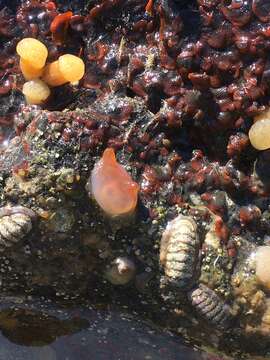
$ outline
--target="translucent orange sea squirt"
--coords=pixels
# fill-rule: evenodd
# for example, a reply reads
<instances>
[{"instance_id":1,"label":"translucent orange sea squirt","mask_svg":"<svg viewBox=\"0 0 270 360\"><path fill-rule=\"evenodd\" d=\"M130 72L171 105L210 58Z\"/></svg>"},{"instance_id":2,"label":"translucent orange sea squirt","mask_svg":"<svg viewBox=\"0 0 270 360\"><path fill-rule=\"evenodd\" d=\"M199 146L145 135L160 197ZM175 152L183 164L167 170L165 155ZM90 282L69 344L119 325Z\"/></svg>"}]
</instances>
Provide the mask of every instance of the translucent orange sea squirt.
<instances>
[{"instance_id":1,"label":"translucent orange sea squirt","mask_svg":"<svg viewBox=\"0 0 270 360\"><path fill-rule=\"evenodd\" d=\"M113 148L107 148L104 152L101 159L96 164L91 174L90 183L91 191L93 196L101 208L109 215L114 216L129 214L135 210L137 203L139 187L137 183L133 181L131 177L125 169L117 162Z\"/></svg>"}]
</instances>

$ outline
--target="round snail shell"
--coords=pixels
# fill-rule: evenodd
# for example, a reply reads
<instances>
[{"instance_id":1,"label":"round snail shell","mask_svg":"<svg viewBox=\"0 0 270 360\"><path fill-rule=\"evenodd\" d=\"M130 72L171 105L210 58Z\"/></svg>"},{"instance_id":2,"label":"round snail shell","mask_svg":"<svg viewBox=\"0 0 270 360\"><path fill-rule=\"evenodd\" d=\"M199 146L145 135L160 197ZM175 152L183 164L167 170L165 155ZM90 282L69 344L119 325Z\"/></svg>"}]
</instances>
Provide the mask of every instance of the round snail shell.
<instances>
[{"instance_id":1,"label":"round snail shell","mask_svg":"<svg viewBox=\"0 0 270 360\"><path fill-rule=\"evenodd\" d=\"M135 265L133 261L125 257L117 257L112 263L111 267L108 268L105 273L105 277L108 281L114 285L124 285L128 283L134 278L136 271L136 269Z\"/></svg>"}]
</instances>

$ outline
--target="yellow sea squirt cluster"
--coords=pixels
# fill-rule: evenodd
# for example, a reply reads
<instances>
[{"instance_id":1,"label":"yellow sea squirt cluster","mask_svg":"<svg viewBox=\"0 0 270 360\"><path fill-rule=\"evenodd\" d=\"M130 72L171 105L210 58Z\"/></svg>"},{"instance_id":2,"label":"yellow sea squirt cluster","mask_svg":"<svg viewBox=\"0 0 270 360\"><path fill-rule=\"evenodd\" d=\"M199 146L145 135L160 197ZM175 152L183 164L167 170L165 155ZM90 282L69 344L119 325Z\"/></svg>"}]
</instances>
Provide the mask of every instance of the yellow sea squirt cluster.
<instances>
[{"instance_id":1,"label":"yellow sea squirt cluster","mask_svg":"<svg viewBox=\"0 0 270 360\"><path fill-rule=\"evenodd\" d=\"M85 71L85 65L82 59L72 54L65 54L61 56L54 62L46 64L46 62L48 55L48 51L45 45L35 38L23 38L17 45L16 50L20 58L20 68L25 79L28 80L24 85L22 90L28 104L41 104L45 102L50 95L50 90L49 86L53 87L62 85L69 82L72 83L78 82L84 75Z\"/></svg>"}]
</instances>

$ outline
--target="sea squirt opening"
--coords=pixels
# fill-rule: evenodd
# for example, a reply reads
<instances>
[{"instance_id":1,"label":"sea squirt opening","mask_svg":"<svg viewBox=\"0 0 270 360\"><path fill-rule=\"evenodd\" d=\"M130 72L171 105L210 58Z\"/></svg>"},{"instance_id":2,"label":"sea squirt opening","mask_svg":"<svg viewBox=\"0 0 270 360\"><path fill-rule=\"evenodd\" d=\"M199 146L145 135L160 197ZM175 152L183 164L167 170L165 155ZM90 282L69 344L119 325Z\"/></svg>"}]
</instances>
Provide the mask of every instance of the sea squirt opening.
<instances>
[{"instance_id":1,"label":"sea squirt opening","mask_svg":"<svg viewBox=\"0 0 270 360\"><path fill-rule=\"evenodd\" d=\"M139 187L137 183L133 181L131 177L125 169L117 162L113 148L107 148L104 152L99 162L95 165L91 175L90 182L91 191L93 196L101 208L108 214L112 216L117 216L131 213L135 210L137 203Z\"/></svg>"}]
</instances>

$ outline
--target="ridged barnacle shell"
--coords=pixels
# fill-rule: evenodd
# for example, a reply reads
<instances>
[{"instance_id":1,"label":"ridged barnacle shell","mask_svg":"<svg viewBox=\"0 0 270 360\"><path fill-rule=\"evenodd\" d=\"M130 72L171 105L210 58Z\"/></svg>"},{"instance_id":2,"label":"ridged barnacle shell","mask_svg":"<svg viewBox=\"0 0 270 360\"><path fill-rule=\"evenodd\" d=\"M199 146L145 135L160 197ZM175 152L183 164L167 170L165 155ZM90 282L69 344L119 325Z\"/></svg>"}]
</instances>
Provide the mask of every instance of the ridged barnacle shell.
<instances>
[{"instance_id":1,"label":"ridged barnacle shell","mask_svg":"<svg viewBox=\"0 0 270 360\"><path fill-rule=\"evenodd\" d=\"M195 222L191 217L180 215L167 225L161 240L160 255L160 262L164 269L165 274L169 283L174 285L183 290L191 288L197 278L198 260L200 241L197 232L197 226Z\"/></svg>"},{"instance_id":2,"label":"ridged barnacle shell","mask_svg":"<svg viewBox=\"0 0 270 360\"><path fill-rule=\"evenodd\" d=\"M231 315L229 306L217 295L214 291L203 284L199 284L198 287L189 292L188 296L190 300L192 305L200 316L205 319L216 327L220 329L226 329L230 323Z\"/></svg>"},{"instance_id":3,"label":"ridged barnacle shell","mask_svg":"<svg viewBox=\"0 0 270 360\"><path fill-rule=\"evenodd\" d=\"M34 212L26 207L20 206L15 206L11 207L8 206L0 208L0 251L3 252L6 248L11 247L19 241L28 233L29 233L32 228L32 219L36 216Z\"/></svg>"}]
</instances>

